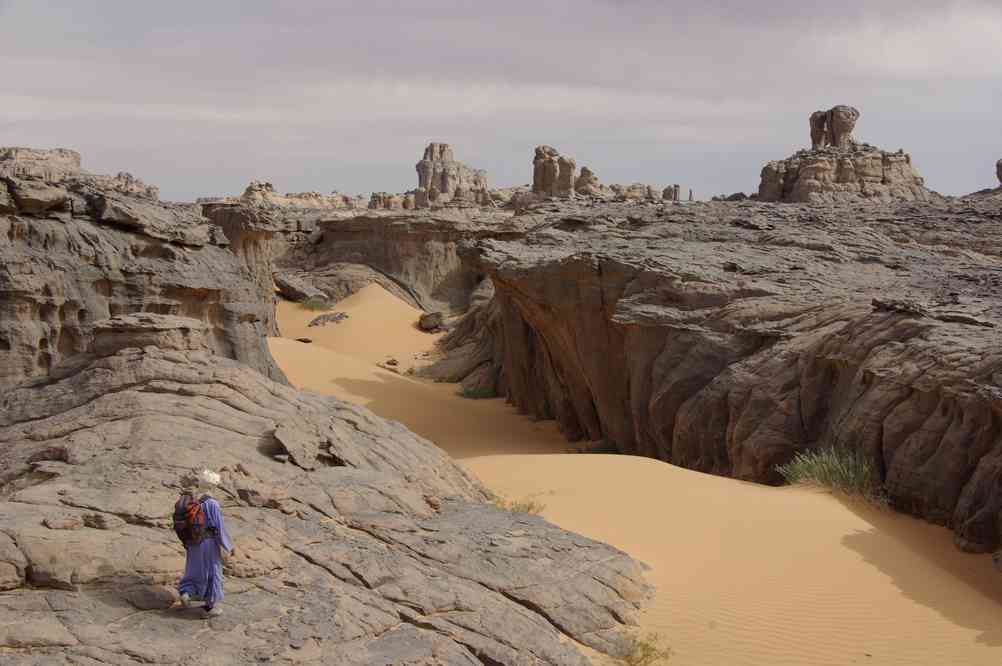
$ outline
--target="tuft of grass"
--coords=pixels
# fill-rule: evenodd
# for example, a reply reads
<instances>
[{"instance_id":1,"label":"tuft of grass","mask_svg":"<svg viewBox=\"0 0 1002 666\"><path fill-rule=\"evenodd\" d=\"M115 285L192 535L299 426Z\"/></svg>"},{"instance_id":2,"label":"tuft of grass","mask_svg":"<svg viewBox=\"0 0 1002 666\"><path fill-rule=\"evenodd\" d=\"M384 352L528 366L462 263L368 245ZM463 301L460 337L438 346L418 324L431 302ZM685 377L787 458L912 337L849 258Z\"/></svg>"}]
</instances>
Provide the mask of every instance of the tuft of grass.
<instances>
[{"instance_id":1,"label":"tuft of grass","mask_svg":"<svg viewBox=\"0 0 1002 666\"><path fill-rule=\"evenodd\" d=\"M837 446L814 450L798 452L790 462L775 467L789 484L808 484L821 486L849 495L862 497L879 503L883 495L883 491L879 476L869 456L864 452L846 447Z\"/></svg>"},{"instance_id":2,"label":"tuft of grass","mask_svg":"<svg viewBox=\"0 0 1002 666\"><path fill-rule=\"evenodd\" d=\"M630 651L621 660L627 666L655 666L667 663L672 655L672 650L664 644L664 639L659 633L650 633L640 636L631 637Z\"/></svg>"},{"instance_id":3,"label":"tuft of grass","mask_svg":"<svg viewBox=\"0 0 1002 666\"><path fill-rule=\"evenodd\" d=\"M316 297L312 297L300 302L300 304L303 308L314 311L331 309L332 305L327 299Z\"/></svg>"},{"instance_id":4,"label":"tuft of grass","mask_svg":"<svg viewBox=\"0 0 1002 666\"><path fill-rule=\"evenodd\" d=\"M531 496L517 500L508 499L500 495L494 494L492 499L496 506L507 511L518 513L525 513L535 515L541 514L546 509L545 504L536 500Z\"/></svg>"}]
</instances>

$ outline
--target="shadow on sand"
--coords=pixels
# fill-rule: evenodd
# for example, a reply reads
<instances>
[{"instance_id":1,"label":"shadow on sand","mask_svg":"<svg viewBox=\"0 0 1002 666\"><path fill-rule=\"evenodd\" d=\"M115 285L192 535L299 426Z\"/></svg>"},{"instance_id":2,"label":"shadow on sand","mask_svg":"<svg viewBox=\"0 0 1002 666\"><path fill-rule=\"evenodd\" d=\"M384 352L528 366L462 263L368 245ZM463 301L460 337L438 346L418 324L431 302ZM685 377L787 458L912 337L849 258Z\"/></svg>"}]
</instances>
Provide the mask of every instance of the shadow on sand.
<instances>
[{"instance_id":1,"label":"shadow on sand","mask_svg":"<svg viewBox=\"0 0 1002 666\"><path fill-rule=\"evenodd\" d=\"M956 625L979 632L977 642L995 647L1002 645L1002 576L993 567L990 555L974 555L962 552L954 546L948 532L943 528L856 500L841 498L841 502L852 512L872 525L871 529L844 536L841 544L863 556L864 560L891 578L894 585L908 598L935 611ZM928 574L930 566L942 573L944 584L940 584ZM975 591L974 595L956 593L957 586L965 586ZM926 566L915 566L918 561Z\"/></svg>"}]
</instances>

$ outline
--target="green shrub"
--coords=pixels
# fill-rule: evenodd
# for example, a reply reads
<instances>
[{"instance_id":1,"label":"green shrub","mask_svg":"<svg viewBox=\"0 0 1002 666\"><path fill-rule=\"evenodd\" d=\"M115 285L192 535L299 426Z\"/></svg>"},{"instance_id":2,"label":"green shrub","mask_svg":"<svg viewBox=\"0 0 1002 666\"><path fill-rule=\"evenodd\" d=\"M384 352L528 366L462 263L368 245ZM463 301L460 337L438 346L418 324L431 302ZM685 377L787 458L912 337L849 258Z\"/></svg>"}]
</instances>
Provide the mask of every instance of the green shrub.
<instances>
[{"instance_id":1,"label":"green shrub","mask_svg":"<svg viewBox=\"0 0 1002 666\"><path fill-rule=\"evenodd\" d=\"M817 485L850 495L860 496L873 500L879 500L882 496L882 489L879 475L870 458L865 452L845 447L830 447L822 449L798 452L791 461L776 468L788 483Z\"/></svg>"},{"instance_id":2,"label":"green shrub","mask_svg":"<svg viewBox=\"0 0 1002 666\"><path fill-rule=\"evenodd\" d=\"M649 633L642 636L635 636L631 638L630 650L622 660L626 666L654 666L667 663L672 655L671 649L663 644L663 637L656 633Z\"/></svg>"},{"instance_id":3,"label":"green shrub","mask_svg":"<svg viewBox=\"0 0 1002 666\"><path fill-rule=\"evenodd\" d=\"M320 310L326 310L331 308L332 304L326 299L319 297L312 297L300 302L301 306L306 309L315 311Z\"/></svg>"}]
</instances>

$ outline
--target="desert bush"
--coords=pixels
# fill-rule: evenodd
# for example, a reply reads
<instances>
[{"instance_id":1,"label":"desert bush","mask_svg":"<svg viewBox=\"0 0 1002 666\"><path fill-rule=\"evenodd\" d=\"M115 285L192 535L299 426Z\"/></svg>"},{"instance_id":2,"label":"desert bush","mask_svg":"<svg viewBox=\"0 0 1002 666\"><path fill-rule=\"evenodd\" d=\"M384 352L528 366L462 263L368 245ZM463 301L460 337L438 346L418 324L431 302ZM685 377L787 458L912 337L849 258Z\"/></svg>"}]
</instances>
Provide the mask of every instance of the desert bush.
<instances>
[{"instance_id":1,"label":"desert bush","mask_svg":"<svg viewBox=\"0 0 1002 666\"><path fill-rule=\"evenodd\" d=\"M798 452L791 461L776 468L788 483L817 485L850 495L860 496L877 501L883 496L879 475L870 457L864 451L837 446Z\"/></svg>"},{"instance_id":2,"label":"desert bush","mask_svg":"<svg viewBox=\"0 0 1002 666\"><path fill-rule=\"evenodd\" d=\"M536 515L540 514L546 508L544 504L532 498L532 496L517 500L512 500L500 495L494 494L492 499L498 507L508 511Z\"/></svg>"},{"instance_id":3,"label":"desert bush","mask_svg":"<svg viewBox=\"0 0 1002 666\"><path fill-rule=\"evenodd\" d=\"M312 297L300 302L301 306L306 309L315 311L320 310L326 310L332 307L331 303L326 299L319 297Z\"/></svg>"},{"instance_id":4,"label":"desert bush","mask_svg":"<svg viewBox=\"0 0 1002 666\"><path fill-rule=\"evenodd\" d=\"M644 635L631 637L630 651L621 661L627 666L655 666L667 663L672 654L671 649L663 644L664 640L660 634L654 633L649 633Z\"/></svg>"}]
</instances>

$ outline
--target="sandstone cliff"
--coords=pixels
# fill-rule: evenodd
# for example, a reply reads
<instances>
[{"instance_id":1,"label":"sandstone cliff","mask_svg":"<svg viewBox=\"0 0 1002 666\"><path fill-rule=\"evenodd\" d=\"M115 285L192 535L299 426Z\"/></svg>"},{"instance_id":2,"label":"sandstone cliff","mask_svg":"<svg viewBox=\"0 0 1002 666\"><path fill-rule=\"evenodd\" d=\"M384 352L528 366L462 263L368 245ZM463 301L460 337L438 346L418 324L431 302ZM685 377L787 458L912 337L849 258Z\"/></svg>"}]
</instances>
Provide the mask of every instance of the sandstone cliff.
<instances>
[{"instance_id":1,"label":"sandstone cliff","mask_svg":"<svg viewBox=\"0 0 1002 666\"><path fill-rule=\"evenodd\" d=\"M768 162L762 169L758 197L760 201L822 203L871 201L888 202L896 200L913 201L932 201L941 198L926 188L922 179L912 165L911 156L902 151L888 152L865 143L856 142L852 134L861 113L855 108L842 105L811 114L809 124L812 149L799 151L788 159Z\"/></svg>"},{"instance_id":2,"label":"sandstone cliff","mask_svg":"<svg viewBox=\"0 0 1002 666\"><path fill-rule=\"evenodd\" d=\"M1002 320L1002 229L992 205L959 201L945 204L825 208L718 203L673 207L615 204L525 215L540 224L523 238L480 240L461 249L470 267L490 278L497 291L493 303L473 310L480 323L459 326L446 343L454 351L438 368L438 376L505 393L524 413L555 419L570 440L603 440L622 451L656 457L693 469L767 483L780 482L774 467L800 450L834 444L861 448L871 455L895 507L952 527L960 547L981 551L999 548L1002 525L1002 344L998 333Z\"/></svg>"},{"instance_id":3,"label":"sandstone cliff","mask_svg":"<svg viewBox=\"0 0 1002 666\"><path fill-rule=\"evenodd\" d=\"M272 233L267 227L241 229L238 222L227 232L204 219L196 206L157 202L154 191L125 173L115 177L94 176L78 170L79 156L71 151L31 151L27 167L9 159L0 180L0 387L8 387L22 379L47 375L61 360L85 350L93 337L93 323L116 315L143 312L189 316L209 324L208 341L215 353L237 360L273 378L283 377L265 348L263 336L276 332L270 284L259 254ZM13 154L23 157L25 149L16 149Z\"/></svg>"},{"instance_id":4,"label":"sandstone cliff","mask_svg":"<svg viewBox=\"0 0 1002 666\"><path fill-rule=\"evenodd\" d=\"M563 665L588 663L564 637L612 654L622 654L628 644L618 628L650 593L637 563L613 548L564 532L536 517L501 510L486 502L485 491L433 445L357 406L289 388L213 351L211 322L141 312L94 323L89 348L53 369L47 382L29 382L3 392L0 415L0 588L5 591L0 609L0 661L20 664L191 663L207 654L215 664L303 661L344 664ZM185 556L168 524L179 474L200 464L221 471L222 482L216 492L239 552L227 564L225 613L202 627L201 609L169 609Z\"/></svg>"}]
</instances>

